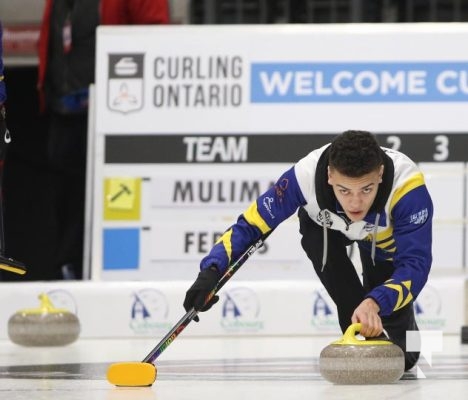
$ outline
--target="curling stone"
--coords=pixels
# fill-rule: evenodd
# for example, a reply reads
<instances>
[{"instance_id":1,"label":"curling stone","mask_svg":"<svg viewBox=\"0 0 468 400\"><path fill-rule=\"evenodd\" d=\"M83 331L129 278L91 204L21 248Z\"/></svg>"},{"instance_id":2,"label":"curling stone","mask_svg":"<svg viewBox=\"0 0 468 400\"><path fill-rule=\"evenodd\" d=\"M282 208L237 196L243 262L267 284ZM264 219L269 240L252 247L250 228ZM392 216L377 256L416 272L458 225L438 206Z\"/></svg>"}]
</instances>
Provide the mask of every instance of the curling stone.
<instances>
[{"instance_id":1,"label":"curling stone","mask_svg":"<svg viewBox=\"0 0 468 400\"><path fill-rule=\"evenodd\" d=\"M12 315L8 322L8 334L11 341L17 344L25 346L60 346L69 344L73 342L78 338L80 331L80 324L76 315L65 309L61 309L55 308L46 293L39 296L41 303L39 308L21 310Z\"/></svg>"},{"instance_id":2,"label":"curling stone","mask_svg":"<svg viewBox=\"0 0 468 400\"><path fill-rule=\"evenodd\" d=\"M340 384L385 384L392 383L400 379L404 372L405 363L404 360L404 354L401 348L389 341L385 340L361 340L356 338L356 334L361 330L361 324L351 324L341 339L332 343L323 349L320 355L319 364L319 369L322 376L327 380L333 383Z\"/></svg>"}]
</instances>

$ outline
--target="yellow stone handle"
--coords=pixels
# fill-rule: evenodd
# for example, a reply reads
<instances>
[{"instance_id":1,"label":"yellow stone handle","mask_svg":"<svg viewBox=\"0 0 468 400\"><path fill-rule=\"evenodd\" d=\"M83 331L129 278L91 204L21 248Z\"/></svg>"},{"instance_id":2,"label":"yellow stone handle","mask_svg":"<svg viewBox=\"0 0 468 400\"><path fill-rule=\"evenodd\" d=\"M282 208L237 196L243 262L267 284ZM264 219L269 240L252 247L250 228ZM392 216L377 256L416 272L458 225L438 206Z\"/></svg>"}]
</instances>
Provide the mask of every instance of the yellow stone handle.
<instances>
[{"instance_id":1,"label":"yellow stone handle","mask_svg":"<svg viewBox=\"0 0 468 400\"><path fill-rule=\"evenodd\" d=\"M48 295L44 293L42 293L38 296L40 301L40 306L37 308L29 309L25 309L18 311L18 313L25 314L45 314L66 313L70 313L70 311L66 309L55 308L50 299Z\"/></svg>"},{"instance_id":2,"label":"yellow stone handle","mask_svg":"<svg viewBox=\"0 0 468 400\"><path fill-rule=\"evenodd\" d=\"M393 343L386 340L361 340L356 338L356 334L359 333L362 327L361 323L353 323L348 327L343 336L340 340L334 342L331 344L346 345L357 345L361 346L370 345L388 345Z\"/></svg>"}]
</instances>

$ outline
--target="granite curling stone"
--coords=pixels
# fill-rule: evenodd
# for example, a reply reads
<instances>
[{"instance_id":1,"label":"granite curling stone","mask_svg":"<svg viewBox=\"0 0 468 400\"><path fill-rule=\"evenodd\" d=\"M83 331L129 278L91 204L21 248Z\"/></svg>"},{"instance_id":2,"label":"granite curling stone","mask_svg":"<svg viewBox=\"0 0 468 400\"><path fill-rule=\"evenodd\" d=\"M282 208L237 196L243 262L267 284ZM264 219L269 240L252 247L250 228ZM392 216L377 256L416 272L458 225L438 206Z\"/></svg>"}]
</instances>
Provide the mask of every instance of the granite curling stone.
<instances>
[{"instance_id":1,"label":"granite curling stone","mask_svg":"<svg viewBox=\"0 0 468 400\"><path fill-rule=\"evenodd\" d=\"M404 354L401 348L389 341L385 340L361 340L356 338L356 334L361 330L361 324L357 323L350 326L346 331L341 340L335 341L323 349L320 355L319 362L319 369L321 374L326 380L336 384L387 384L392 383L400 379L404 372L405 363L404 360Z\"/></svg>"},{"instance_id":2,"label":"granite curling stone","mask_svg":"<svg viewBox=\"0 0 468 400\"><path fill-rule=\"evenodd\" d=\"M61 346L69 344L75 341L78 337L80 333L80 322L76 315L65 309L59 309L54 307L49 297L44 293L39 296L41 303L39 308L21 310L12 315L8 322L8 334L11 341L19 345L28 346Z\"/></svg>"}]
</instances>

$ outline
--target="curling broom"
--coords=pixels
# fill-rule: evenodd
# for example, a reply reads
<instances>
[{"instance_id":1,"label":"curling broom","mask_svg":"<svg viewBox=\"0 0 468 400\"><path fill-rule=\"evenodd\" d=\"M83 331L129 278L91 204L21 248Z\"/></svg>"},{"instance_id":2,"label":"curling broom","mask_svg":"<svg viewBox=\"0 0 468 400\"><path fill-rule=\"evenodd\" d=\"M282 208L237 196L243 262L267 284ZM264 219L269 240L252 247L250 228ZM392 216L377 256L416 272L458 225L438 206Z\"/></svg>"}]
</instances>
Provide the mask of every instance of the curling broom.
<instances>
[{"instance_id":1,"label":"curling broom","mask_svg":"<svg viewBox=\"0 0 468 400\"><path fill-rule=\"evenodd\" d=\"M112 384L119 386L128 386L133 387L146 386L150 386L154 383L157 373L155 362L160 355L177 337L188 325L198 313L193 307L186 313L146 357L140 362L127 362L115 363L110 366L107 371L107 380ZM234 274L259 248L263 246L264 242L271 232L271 230L249 247L235 262L231 264L227 270L207 297L204 304L206 305L226 283Z\"/></svg>"}]
</instances>

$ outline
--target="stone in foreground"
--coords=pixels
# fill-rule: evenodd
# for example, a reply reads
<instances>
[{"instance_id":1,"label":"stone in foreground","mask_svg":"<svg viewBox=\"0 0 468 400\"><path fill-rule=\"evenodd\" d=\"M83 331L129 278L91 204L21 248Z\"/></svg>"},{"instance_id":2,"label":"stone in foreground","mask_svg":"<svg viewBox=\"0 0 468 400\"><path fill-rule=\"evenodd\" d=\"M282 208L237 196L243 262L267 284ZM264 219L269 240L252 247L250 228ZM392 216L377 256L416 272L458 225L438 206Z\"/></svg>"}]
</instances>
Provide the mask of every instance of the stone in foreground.
<instances>
[{"instance_id":1,"label":"stone in foreground","mask_svg":"<svg viewBox=\"0 0 468 400\"><path fill-rule=\"evenodd\" d=\"M404 354L401 348L389 341L383 340L358 340L355 335L361 328L361 324L352 324L344 334L342 339L332 343L323 349L320 355L319 364L320 373L327 380L333 383L340 384L387 384L392 383L400 379L404 372Z\"/></svg>"},{"instance_id":2,"label":"stone in foreground","mask_svg":"<svg viewBox=\"0 0 468 400\"><path fill-rule=\"evenodd\" d=\"M76 315L65 309L61 309L55 308L46 294L40 294L41 304L39 308L21 310L12 315L8 322L8 334L11 341L22 346L61 346L69 344L73 342L79 337L80 329L80 322Z\"/></svg>"}]
</instances>

